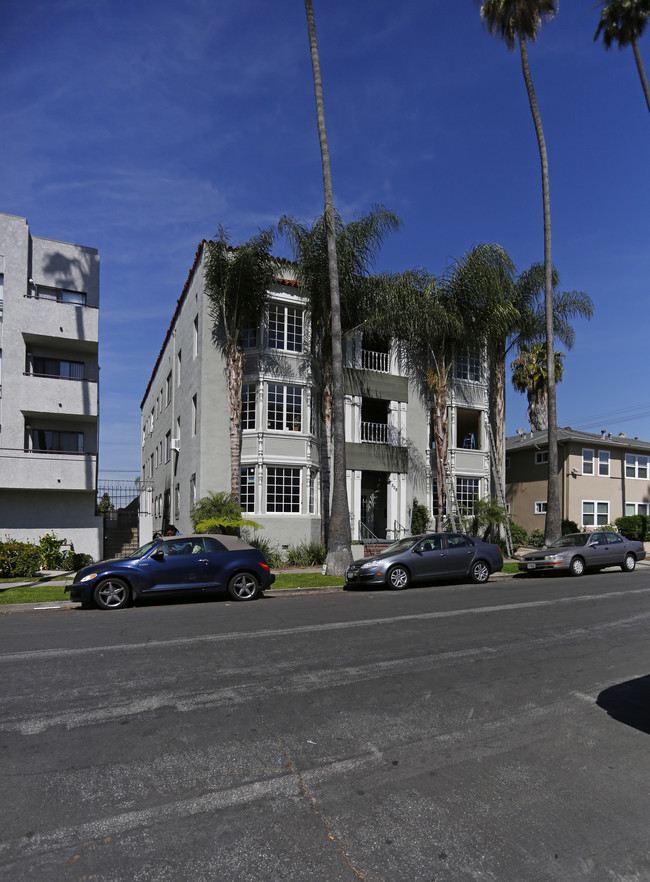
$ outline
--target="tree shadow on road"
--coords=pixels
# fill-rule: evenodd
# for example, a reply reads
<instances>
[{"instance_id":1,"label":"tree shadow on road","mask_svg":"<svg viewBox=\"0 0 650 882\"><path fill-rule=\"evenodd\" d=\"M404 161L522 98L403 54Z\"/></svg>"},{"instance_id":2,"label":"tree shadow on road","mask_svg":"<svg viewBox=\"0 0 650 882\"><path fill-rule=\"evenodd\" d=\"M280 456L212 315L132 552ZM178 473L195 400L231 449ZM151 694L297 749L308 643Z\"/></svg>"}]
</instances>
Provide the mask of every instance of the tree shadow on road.
<instances>
[{"instance_id":1,"label":"tree shadow on road","mask_svg":"<svg viewBox=\"0 0 650 882\"><path fill-rule=\"evenodd\" d=\"M597 698L597 705L604 709L614 719L650 735L650 675L645 675L610 687L602 691Z\"/></svg>"}]
</instances>

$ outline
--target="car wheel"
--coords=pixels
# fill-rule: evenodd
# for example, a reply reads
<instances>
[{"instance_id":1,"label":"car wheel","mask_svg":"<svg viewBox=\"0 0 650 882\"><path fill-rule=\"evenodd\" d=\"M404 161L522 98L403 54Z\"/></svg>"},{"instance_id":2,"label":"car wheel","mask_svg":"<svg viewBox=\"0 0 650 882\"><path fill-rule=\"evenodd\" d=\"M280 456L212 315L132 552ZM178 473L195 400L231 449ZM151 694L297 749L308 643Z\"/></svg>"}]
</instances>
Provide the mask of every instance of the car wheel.
<instances>
[{"instance_id":1,"label":"car wheel","mask_svg":"<svg viewBox=\"0 0 650 882\"><path fill-rule=\"evenodd\" d=\"M480 560L473 563L470 571L470 575L473 582L478 584L482 584L488 581L490 574L490 569L488 564L484 560Z\"/></svg>"},{"instance_id":2,"label":"car wheel","mask_svg":"<svg viewBox=\"0 0 650 882\"><path fill-rule=\"evenodd\" d=\"M583 559L579 557L574 557L571 561L569 568L570 574L574 576L578 577L583 575L585 571L585 563Z\"/></svg>"},{"instance_id":3,"label":"car wheel","mask_svg":"<svg viewBox=\"0 0 650 882\"><path fill-rule=\"evenodd\" d=\"M228 592L233 599L239 601L251 601L257 598L260 594L260 585L256 578L250 573L240 573L233 576L228 583Z\"/></svg>"},{"instance_id":4,"label":"car wheel","mask_svg":"<svg viewBox=\"0 0 650 882\"><path fill-rule=\"evenodd\" d=\"M403 567L399 565L395 565L389 569L386 575L386 580L390 588L397 590L402 590L407 588L410 581L410 577L408 571Z\"/></svg>"},{"instance_id":5,"label":"car wheel","mask_svg":"<svg viewBox=\"0 0 650 882\"><path fill-rule=\"evenodd\" d=\"M101 581L94 590L93 596L96 606L104 610L114 610L119 609L127 605L131 598L131 592L129 587L123 580L116 578L109 578Z\"/></svg>"},{"instance_id":6,"label":"car wheel","mask_svg":"<svg viewBox=\"0 0 650 882\"><path fill-rule=\"evenodd\" d=\"M622 572L631 572L635 570L636 564L636 558L634 554L628 553L625 557L623 564L621 566Z\"/></svg>"}]
</instances>

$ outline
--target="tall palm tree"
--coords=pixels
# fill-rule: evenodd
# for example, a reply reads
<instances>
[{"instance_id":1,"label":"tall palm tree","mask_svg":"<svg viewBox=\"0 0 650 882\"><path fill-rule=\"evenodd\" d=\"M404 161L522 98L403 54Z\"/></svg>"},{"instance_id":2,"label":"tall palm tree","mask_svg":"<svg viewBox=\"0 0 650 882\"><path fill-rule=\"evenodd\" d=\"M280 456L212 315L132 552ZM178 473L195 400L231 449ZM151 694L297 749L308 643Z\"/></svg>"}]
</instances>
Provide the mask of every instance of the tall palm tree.
<instances>
[{"instance_id":1,"label":"tall palm tree","mask_svg":"<svg viewBox=\"0 0 650 882\"><path fill-rule=\"evenodd\" d=\"M245 328L259 326L266 301L268 289L276 274L276 261L271 252L273 237L271 231L263 231L236 248L231 247L228 231L220 224L216 238L205 243L205 284L213 319L213 340L225 357L230 428L231 493L239 500L240 486L242 386L245 360L242 333Z\"/></svg>"},{"instance_id":2,"label":"tall palm tree","mask_svg":"<svg viewBox=\"0 0 650 882\"><path fill-rule=\"evenodd\" d=\"M541 118L528 62L527 41L534 41L543 21L556 16L559 0L484 0L481 4L481 17L490 33L503 39L509 49L513 50L518 42L521 58L522 70L537 138L541 165L544 227L544 279L546 336L548 375L548 460L549 470L545 532L546 540L551 541L561 534L561 513L557 478L558 468L556 388L554 369L554 335L552 293L552 266L550 198L547 148Z\"/></svg>"},{"instance_id":3,"label":"tall palm tree","mask_svg":"<svg viewBox=\"0 0 650 882\"><path fill-rule=\"evenodd\" d=\"M542 343L520 343L517 358L511 363L512 373L512 384L517 391L527 394L528 402L528 417L532 431L540 431L548 429L547 418L547 404L548 372L546 366L546 346ZM555 351L555 372L556 382L562 382L564 367L564 353Z\"/></svg>"},{"instance_id":4,"label":"tall palm tree","mask_svg":"<svg viewBox=\"0 0 650 882\"><path fill-rule=\"evenodd\" d=\"M594 39L595 41L602 34L604 44L607 50L616 42L620 50L631 44L648 109L650 112L650 90L641 57L638 42L650 18L650 0L605 0L601 3L602 9L599 24Z\"/></svg>"},{"instance_id":5,"label":"tall palm tree","mask_svg":"<svg viewBox=\"0 0 650 882\"><path fill-rule=\"evenodd\" d=\"M332 337L330 279L328 262L327 225L324 216L320 216L310 226L286 215L278 221L278 233L286 238L294 255L298 275L310 300L312 353L319 366L319 381L322 425L321 440L321 503L323 540L326 545L329 529L330 471L332 440ZM381 205L374 205L369 213L344 225L339 215L335 212L336 245L341 313L341 329L343 335L362 325L366 312L375 310L372 293L371 274L383 241L389 232L397 230L401 222L393 212Z\"/></svg>"},{"instance_id":6,"label":"tall palm tree","mask_svg":"<svg viewBox=\"0 0 650 882\"><path fill-rule=\"evenodd\" d=\"M346 477L344 410L344 388L339 286L332 179L324 111L323 92L314 13L311 0L305 0L305 7L312 64L318 129L322 163L324 198L324 213L327 231L328 261L330 283L331 315L333 413L332 428L333 450L333 487L331 503L327 553L327 567L332 574L343 575L347 566L352 562L351 545L351 535Z\"/></svg>"}]
</instances>

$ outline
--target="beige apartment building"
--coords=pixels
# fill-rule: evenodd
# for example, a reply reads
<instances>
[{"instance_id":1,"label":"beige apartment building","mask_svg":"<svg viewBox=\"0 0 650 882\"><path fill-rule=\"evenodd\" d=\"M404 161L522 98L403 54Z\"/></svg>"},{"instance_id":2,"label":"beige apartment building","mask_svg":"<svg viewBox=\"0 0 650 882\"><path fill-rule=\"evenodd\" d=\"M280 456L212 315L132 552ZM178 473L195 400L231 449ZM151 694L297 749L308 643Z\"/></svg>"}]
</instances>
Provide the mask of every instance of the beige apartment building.
<instances>
[{"instance_id":1,"label":"beige apartment building","mask_svg":"<svg viewBox=\"0 0 650 882\"><path fill-rule=\"evenodd\" d=\"M621 434L617 435L604 431L599 434L580 432L567 427L558 429L558 484L562 518L572 520L582 529L591 529L613 523L621 515L650 514L650 443ZM548 442L547 431L517 435L506 439L506 499L512 521L530 531L537 528L544 529L545 521L548 472Z\"/></svg>"}]
</instances>

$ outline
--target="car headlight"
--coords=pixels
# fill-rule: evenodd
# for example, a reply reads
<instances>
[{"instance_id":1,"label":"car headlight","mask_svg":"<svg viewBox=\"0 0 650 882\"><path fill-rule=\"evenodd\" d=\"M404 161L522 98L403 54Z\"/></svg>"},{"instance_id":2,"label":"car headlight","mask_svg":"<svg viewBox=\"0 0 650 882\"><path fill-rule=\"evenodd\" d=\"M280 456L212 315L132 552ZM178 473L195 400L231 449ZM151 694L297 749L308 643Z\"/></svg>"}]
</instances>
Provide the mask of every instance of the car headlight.
<instances>
[{"instance_id":1,"label":"car headlight","mask_svg":"<svg viewBox=\"0 0 650 882\"><path fill-rule=\"evenodd\" d=\"M552 554L550 555L545 555L545 560L551 562L558 563L563 561L564 559L562 555L558 554Z\"/></svg>"},{"instance_id":2,"label":"car headlight","mask_svg":"<svg viewBox=\"0 0 650 882\"><path fill-rule=\"evenodd\" d=\"M98 574L96 573L92 573L85 576L81 579L79 581L81 582L85 582L90 581L96 578L97 578Z\"/></svg>"},{"instance_id":3,"label":"car headlight","mask_svg":"<svg viewBox=\"0 0 650 882\"><path fill-rule=\"evenodd\" d=\"M362 570L366 570L377 566L378 565L374 562L369 562L361 565L360 568Z\"/></svg>"}]
</instances>

